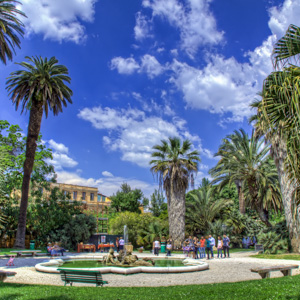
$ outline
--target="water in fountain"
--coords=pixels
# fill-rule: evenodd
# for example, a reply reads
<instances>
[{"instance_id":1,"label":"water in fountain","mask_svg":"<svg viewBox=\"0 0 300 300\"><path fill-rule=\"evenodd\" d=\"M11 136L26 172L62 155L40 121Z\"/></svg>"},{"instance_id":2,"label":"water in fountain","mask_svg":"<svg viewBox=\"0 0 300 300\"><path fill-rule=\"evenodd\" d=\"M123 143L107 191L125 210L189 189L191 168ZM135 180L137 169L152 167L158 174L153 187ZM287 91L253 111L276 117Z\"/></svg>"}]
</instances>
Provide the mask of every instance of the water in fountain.
<instances>
[{"instance_id":1,"label":"water in fountain","mask_svg":"<svg viewBox=\"0 0 300 300\"><path fill-rule=\"evenodd\" d=\"M124 250L126 256L126 247L127 249L126 245L128 245L128 230L127 225L124 225L124 241L125 245Z\"/></svg>"}]
</instances>

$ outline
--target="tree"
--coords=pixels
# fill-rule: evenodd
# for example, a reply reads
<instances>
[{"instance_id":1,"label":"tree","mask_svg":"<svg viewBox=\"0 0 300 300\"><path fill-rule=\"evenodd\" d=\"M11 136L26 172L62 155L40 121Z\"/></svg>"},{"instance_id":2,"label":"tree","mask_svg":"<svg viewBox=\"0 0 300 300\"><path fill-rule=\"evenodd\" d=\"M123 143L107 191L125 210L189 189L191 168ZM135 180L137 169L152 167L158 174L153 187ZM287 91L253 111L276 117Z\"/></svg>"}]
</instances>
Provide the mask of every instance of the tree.
<instances>
[{"instance_id":1,"label":"tree","mask_svg":"<svg viewBox=\"0 0 300 300\"><path fill-rule=\"evenodd\" d=\"M44 110L47 118L49 109L56 115L62 111L62 106L67 106L67 102L72 103L71 99L72 93L71 89L64 82L70 83L70 78L68 75L68 70L65 66L57 64L58 60L54 57L46 59L35 57L25 57L29 62L17 63L25 69L12 72L7 82L7 89L12 100L17 110L21 104L22 108L21 113L25 110L30 110L29 122L27 135L25 160L23 170L22 196L20 206L20 212L16 239L14 247L19 248L24 248L25 244L26 217L27 211L30 177L32 172L37 144L43 113Z\"/></svg>"},{"instance_id":2,"label":"tree","mask_svg":"<svg viewBox=\"0 0 300 300\"><path fill-rule=\"evenodd\" d=\"M225 138L216 155L221 156L221 160L218 162L217 166L210 170L210 172L214 178L211 184L220 183L221 187L227 184L232 184L239 180L242 182L242 192L247 198L248 204L257 211L261 219L267 226L271 226L268 217L268 209L273 208L280 208L281 202L278 178L274 161L270 158L268 145L264 145L264 141L256 137L252 134L250 138L241 128L240 131L236 131Z\"/></svg>"},{"instance_id":3,"label":"tree","mask_svg":"<svg viewBox=\"0 0 300 300\"><path fill-rule=\"evenodd\" d=\"M214 186L209 186L204 188L192 191L187 194L187 200L186 204L187 208L186 213L186 223L188 228L190 232L193 232L193 234L207 234L211 223L217 218L226 207L233 204L233 201L230 199L224 199L220 198L215 200L215 194L216 192Z\"/></svg>"},{"instance_id":4,"label":"tree","mask_svg":"<svg viewBox=\"0 0 300 300\"><path fill-rule=\"evenodd\" d=\"M154 192L151 196L151 205L149 209L155 217L159 217L163 211L164 212L167 208L167 203L164 202L164 197L162 193L160 193L156 188Z\"/></svg>"},{"instance_id":5,"label":"tree","mask_svg":"<svg viewBox=\"0 0 300 300\"><path fill-rule=\"evenodd\" d=\"M121 184L121 190L117 191L116 195L111 196L111 208L115 209L118 212L128 211L133 212L141 213L140 207L144 204L146 204L145 198L141 190L140 189L136 189L132 190L130 186L126 183Z\"/></svg>"},{"instance_id":6,"label":"tree","mask_svg":"<svg viewBox=\"0 0 300 300\"><path fill-rule=\"evenodd\" d=\"M167 199L169 218L169 231L174 243L174 248L180 248L185 237L185 194L190 182L193 187L195 174L198 170L199 152L196 150L189 152L193 146L189 140L185 140L182 142L178 137L169 137L168 141L162 140L160 145L153 146L152 158L155 158L150 161L152 174L156 174L160 185L165 190Z\"/></svg>"},{"instance_id":7,"label":"tree","mask_svg":"<svg viewBox=\"0 0 300 300\"><path fill-rule=\"evenodd\" d=\"M300 252L300 221L299 212L297 209L300 199L300 171L299 167L300 161L300 115L299 111L300 107L299 95L300 79L300 67L293 64L299 62L300 46L300 28L294 25L290 25L285 35L275 45L273 51L273 62L277 70L271 73L265 80L261 94L261 100L253 102L252 107L257 108L257 114L250 119L255 122L256 135L263 135L271 144L271 155L273 156L277 169L282 197L286 221L293 250L296 252Z\"/></svg>"},{"instance_id":8,"label":"tree","mask_svg":"<svg viewBox=\"0 0 300 300\"><path fill-rule=\"evenodd\" d=\"M0 60L5 64L7 63L7 59L12 60L14 49L16 46L20 49L20 41L19 36L23 37L24 32L23 30L24 24L17 18L21 16L26 17L24 13L16 8L16 5L21 3L19 1L13 0L0 0Z\"/></svg>"}]
</instances>

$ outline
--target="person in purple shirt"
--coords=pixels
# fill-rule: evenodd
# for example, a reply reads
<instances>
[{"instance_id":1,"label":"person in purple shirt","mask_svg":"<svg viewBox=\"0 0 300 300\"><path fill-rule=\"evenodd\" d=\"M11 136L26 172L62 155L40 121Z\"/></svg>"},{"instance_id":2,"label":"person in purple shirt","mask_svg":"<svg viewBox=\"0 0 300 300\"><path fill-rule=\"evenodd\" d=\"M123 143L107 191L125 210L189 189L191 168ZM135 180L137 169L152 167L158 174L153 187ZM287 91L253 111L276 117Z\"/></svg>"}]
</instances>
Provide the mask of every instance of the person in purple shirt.
<instances>
[{"instance_id":1,"label":"person in purple shirt","mask_svg":"<svg viewBox=\"0 0 300 300\"><path fill-rule=\"evenodd\" d=\"M226 253L227 251L227 256L229 259L229 247L230 241L229 237L226 236L226 234L223 234L223 244L224 258L226 258Z\"/></svg>"}]
</instances>

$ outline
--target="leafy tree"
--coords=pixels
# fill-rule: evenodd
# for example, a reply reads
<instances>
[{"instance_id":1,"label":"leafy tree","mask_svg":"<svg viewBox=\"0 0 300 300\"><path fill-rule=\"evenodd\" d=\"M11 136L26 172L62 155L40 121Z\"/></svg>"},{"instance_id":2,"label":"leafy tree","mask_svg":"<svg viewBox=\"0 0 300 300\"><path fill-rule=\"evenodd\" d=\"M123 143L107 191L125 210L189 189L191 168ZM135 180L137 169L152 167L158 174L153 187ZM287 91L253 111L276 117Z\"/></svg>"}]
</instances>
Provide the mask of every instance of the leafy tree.
<instances>
[{"instance_id":1,"label":"leafy tree","mask_svg":"<svg viewBox=\"0 0 300 300\"><path fill-rule=\"evenodd\" d=\"M7 63L7 59L12 60L14 49L16 47L20 48L20 41L19 36L23 37L24 32L23 30L24 24L17 18L22 17L26 17L24 13L16 8L16 5L21 3L19 1L13 0L0 0L0 60L5 64Z\"/></svg>"},{"instance_id":2,"label":"leafy tree","mask_svg":"<svg viewBox=\"0 0 300 300\"><path fill-rule=\"evenodd\" d=\"M167 208L167 203L164 202L164 197L162 193L160 193L156 188L154 192L151 196L151 205L149 209L155 217L159 217L163 211L164 212Z\"/></svg>"},{"instance_id":3,"label":"leafy tree","mask_svg":"<svg viewBox=\"0 0 300 300\"><path fill-rule=\"evenodd\" d=\"M170 235L173 239L175 248L180 248L185 236L185 194L190 182L193 187L194 181L194 176L198 169L198 163L200 160L198 150L191 151L192 143L188 140L181 141L179 138L175 137L174 138L170 137L168 141L162 140L160 145L153 146L152 160L150 161L152 173L157 175L160 186L162 186L166 193L168 209Z\"/></svg>"},{"instance_id":4,"label":"leafy tree","mask_svg":"<svg viewBox=\"0 0 300 300\"><path fill-rule=\"evenodd\" d=\"M65 223L62 229L50 235L49 238L50 240L59 241L61 242L63 246L69 249L76 249L77 244L81 242L86 243L89 239L91 235L95 232L96 224L96 218L90 215L80 214L71 218L68 223Z\"/></svg>"},{"instance_id":5,"label":"leafy tree","mask_svg":"<svg viewBox=\"0 0 300 300\"><path fill-rule=\"evenodd\" d=\"M140 189L136 189L132 190L130 186L126 183L125 183L121 185L121 190L117 191L116 195L111 196L111 208L112 208L118 212L128 211L133 212L141 213L140 207L145 204L147 204L145 200L145 198L141 190Z\"/></svg>"},{"instance_id":6,"label":"leafy tree","mask_svg":"<svg viewBox=\"0 0 300 300\"><path fill-rule=\"evenodd\" d=\"M70 78L68 75L68 70L65 66L57 64L58 60L54 57L46 59L35 57L25 57L30 62L23 62L18 64L26 70L13 71L7 82L7 89L11 98L17 109L21 104L22 108L21 113L25 110L30 110L25 159L23 171L22 196L20 206L20 211L17 234L15 244L15 248L23 248L25 245L26 217L27 213L28 200L30 177L32 172L37 144L43 113L44 110L47 118L48 110L52 110L55 116L62 111L62 106L67 106L67 102L71 103L72 90L64 82L70 83Z\"/></svg>"},{"instance_id":7,"label":"leafy tree","mask_svg":"<svg viewBox=\"0 0 300 300\"><path fill-rule=\"evenodd\" d=\"M124 225L127 225L128 231L128 236L129 240L135 247L139 245L147 246L150 242L152 232L158 233L158 236L164 235L168 235L168 225L166 221L157 218L150 214L141 214L133 212L125 211L117 214L109 220L109 232L112 234L116 234L123 235L124 231ZM157 225L150 225L155 223ZM155 230L159 228L159 231Z\"/></svg>"},{"instance_id":8,"label":"leafy tree","mask_svg":"<svg viewBox=\"0 0 300 300\"><path fill-rule=\"evenodd\" d=\"M264 145L264 141L254 136L254 134L250 137L246 134L244 130L240 129L240 131L236 131L225 138L216 155L220 155L221 159L216 166L209 171L214 177L213 183L220 183L220 188L227 184L232 184L239 180L242 184L242 191L245 196L249 206L255 209L261 219L267 226L271 226L268 217L268 211L271 207L277 209L281 207L281 198L279 188L278 176L274 162L269 155L269 149L268 145ZM225 156L224 151L227 152Z\"/></svg>"}]
</instances>

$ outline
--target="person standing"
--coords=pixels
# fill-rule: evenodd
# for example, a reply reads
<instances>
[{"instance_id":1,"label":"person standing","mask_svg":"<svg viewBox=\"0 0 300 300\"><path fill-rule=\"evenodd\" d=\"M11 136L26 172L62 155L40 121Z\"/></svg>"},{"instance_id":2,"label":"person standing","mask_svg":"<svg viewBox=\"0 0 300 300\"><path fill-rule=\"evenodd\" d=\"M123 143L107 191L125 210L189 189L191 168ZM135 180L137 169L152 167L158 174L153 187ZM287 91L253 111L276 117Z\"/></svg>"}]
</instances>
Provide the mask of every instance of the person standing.
<instances>
[{"instance_id":1,"label":"person standing","mask_svg":"<svg viewBox=\"0 0 300 300\"><path fill-rule=\"evenodd\" d=\"M210 244L211 258L214 258L213 249L215 246L215 241L214 237L211 236L213 235L209 235Z\"/></svg>"},{"instance_id":2,"label":"person standing","mask_svg":"<svg viewBox=\"0 0 300 300\"><path fill-rule=\"evenodd\" d=\"M167 247L167 255L165 256L171 256L172 244L172 239L170 236L169 239L168 238L166 249Z\"/></svg>"},{"instance_id":3,"label":"person standing","mask_svg":"<svg viewBox=\"0 0 300 300\"><path fill-rule=\"evenodd\" d=\"M117 237L116 240L116 244L117 252L119 252L119 245L120 247L119 241L119 237Z\"/></svg>"},{"instance_id":4,"label":"person standing","mask_svg":"<svg viewBox=\"0 0 300 300\"><path fill-rule=\"evenodd\" d=\"M224 254L224 258L226 258L226 253L227 251L227 256L229 259L229 249L230 241L229 237L225 236L227 235L225 233L223 236L223 246Z\"/></svg>"},{"instance_id":5,"label":"person standing","mask_svg":"<svg viewBox=\"0 0 300 300\"><path fill-rule=\"evenodd\" d=\"M154 256L155 255L157 255L158 257L159 253L160 243L158 239L159 238L156 238L153 243Z\"/></svg>"},{"instance_id":6,"label":"person standing","mask_svg":"<svg viewBox=\"0 0 300 300\"><path fill-rule=\"evenodd\" d=\"M205 241L205 245L207 256L208 261L210 259L209 256L209 255L211 248L210 249L211 242L208 236L207 235Z\"/></svg>"},{"instance_id":7,"label":"person standing","mask_svg":"<svg viewBox=\"0 0 300 300\"><path fill-rule=\"evenodd\" d=\"M223 244L223 242L220 236L218 236L217 252L218 258L220 258L220 255L222 259Z\"/></svg>"},{"instance_id":8,"label":"person standing","mask_svg":"<svg viewBox=\"0 0 300 300\"><path fill-rule=\"evenodd\" d=\"M202 236L200 240L200 258L205 258L205 243L206 241L204 237Z\"/></svg>"},{"instance_id":9,"label":"person standing","mask_svg":"<svg viewBox=\"0 0 300 300\"><path fill-rule=\"evenodd\" d=\"M122 250L124 250L124 246L125 242L123 238L124 237L120 237L119 244L119 251Z\"/></svg>"}]
</instances>

